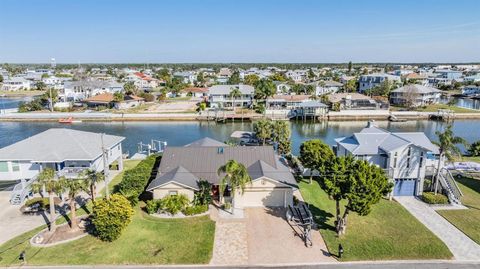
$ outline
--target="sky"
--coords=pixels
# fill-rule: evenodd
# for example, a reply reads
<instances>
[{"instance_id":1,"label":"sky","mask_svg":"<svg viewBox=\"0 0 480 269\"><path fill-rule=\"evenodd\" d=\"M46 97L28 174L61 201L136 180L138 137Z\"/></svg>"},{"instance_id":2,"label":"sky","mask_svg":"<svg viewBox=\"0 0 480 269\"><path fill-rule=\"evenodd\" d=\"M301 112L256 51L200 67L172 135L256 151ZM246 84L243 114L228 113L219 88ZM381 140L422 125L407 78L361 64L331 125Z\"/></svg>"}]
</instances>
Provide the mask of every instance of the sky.
<instances>
[{"instance_id":1,"label":"sky","mask_svg":"<svg viewBox=\"0 0 480 269\"><path fill-rule=\"evenodd\" d=\"M48 63L52 57L59 63L225 63L229 62L246 63L274 62L313 63L372 62L480 62L480 0L289 0L84 0L0 0L0 62L17 63Z\"/></svg>"}]
</instances>

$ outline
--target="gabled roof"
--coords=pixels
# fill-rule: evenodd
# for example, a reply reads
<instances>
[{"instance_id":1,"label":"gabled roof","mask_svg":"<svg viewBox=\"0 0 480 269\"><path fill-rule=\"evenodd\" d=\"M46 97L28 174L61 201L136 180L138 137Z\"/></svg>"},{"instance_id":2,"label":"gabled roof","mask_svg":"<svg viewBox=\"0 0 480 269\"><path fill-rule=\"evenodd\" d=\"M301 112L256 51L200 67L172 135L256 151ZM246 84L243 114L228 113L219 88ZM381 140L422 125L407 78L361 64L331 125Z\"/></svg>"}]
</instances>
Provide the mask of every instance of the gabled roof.
<instances>
[{"instance_id":1,"label":"gabled roof","mask_svg":"<svg viewBox=\"0 0 480 269\"><path fill-rule=\"evenodd\" d=\"M66 160L94 160L101 156L102 152L102 134L63 128L52 128L11 145L0 149L0 160L22 160L34 162L62 162ZM111 148L124 140L124 137L109 135L104 135L103 138L104 147L108 149Z\"/></svg>"},{"instance_id":2,"label":"gabled roof","mask_svg":"<svg viewBox=\"0 0 480 269\"><path fill-rule=\"evenodd\" d=\"M199 178L194 175L182 166L179 166L163 174L158 174L156 178L151 182L147 188L147 191L157 188L170 182L174 182L183 186L196 190L198 190L198 184Z\"/></svg>"},{"instance_id":3,"label":"gabled roof","mask_svg":"<svg viewBox=\"0 0 480 269\"><path fill-rule=\"evenodd\" d=\"M421 85L413 84L409 84L391 91L393 93L405 93L412 92L422 94L434 93L438 93L442 91L441 90L434 88Z\"/></svg>"},{"instance_id":4,"label":"gabled roof","mask_svg":"<svg viewBox=\"0 0 480 269\"><path fill-rule=\"evenodd\" d=\"M201 139L200 139L193 142L184 146L185 147L218 147L229 146L226 144L208 137L206 137Z\"/></svg>"},{"instance_id":5,"label":"gabled roof","mask_svg":"<svg viewBox=\"0 0 480 269\"><path fill-rule=\"evenodd\" d=\"M254 89L252 86L243 84L239 84L237 85L215 85L210 87L209 90L209 94L224 95L229 95L233 88L234 89L238 89L242 94L247 95L252 94L254 93Z\"/></svg>"}]
</instances>

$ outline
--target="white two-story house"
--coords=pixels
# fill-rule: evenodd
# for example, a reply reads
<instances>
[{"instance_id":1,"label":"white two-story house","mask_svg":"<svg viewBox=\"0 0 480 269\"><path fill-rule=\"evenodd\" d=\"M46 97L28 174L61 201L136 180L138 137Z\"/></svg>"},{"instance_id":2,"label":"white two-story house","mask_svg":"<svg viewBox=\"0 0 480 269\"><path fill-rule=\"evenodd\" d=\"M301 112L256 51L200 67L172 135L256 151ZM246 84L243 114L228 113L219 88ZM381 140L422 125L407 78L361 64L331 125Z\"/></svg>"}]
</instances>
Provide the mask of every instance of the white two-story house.
<instances>
[{"instance_id":1,"label":"white two-story house","mask_svg":"<svg viewBox=\"0 0 480 269\"><path fill-rule=\"evenodd\" d=\"M431 87L415 84L409 84L391 91L390 98L391 104L400 105L405 105L414 107L423 106L431 104L435 104L439 102L441 98L441 90Z\"/></svg>"},{"instance_id":2,"label":"white two-story house","mask_svg":"<svg viewBox=\"0 0 480 269\"><path fill-rule=\"evenodd\" d=\"M209 101L211 107L251 107L254 94L254 88L249 85L240 84L238 85L215 85L210 87L208 91ZM241 93L236 97L232 97L231 94L233 90L237 90Z\"/></svg>"},{"instance_id":3,"label":"white two-story house","mask_svg":"<svg viewBox=\"0 0 480 269\"><path fill-rule=\"evenodd\" d=\"M394 83L399 83L401 82L401 78L402 77L388 74L381 73L383 74L374 74L364 75L360 76L359 81L359 92L363 93L364 92L375 87L379 86L386 81L388 81Z\"/></svg>"},{"instance_id":4,"label":"white two-story house","mask_svg":"<svg viewBox=\"0 0 480 269\"><path fill-rule=\"evenodd\" d=\"M82 80L78 81L68 81L64 82L64 88L60 95L65 101L80 101L99 94L108 93L114 93L123 91L123 84L113 81L91 80Z\"/></svg>"},{"instance_id":5,"label":"white two-story house","mask_svg":"<svg viewBox=\"0 0 480 269\"><path fill-rule=\"evenodd\" d=\"M389 132L383 129L379 128L371 120L366 127L359 132L347 137L343 137L335 139L336 143L335 150L337 156L342 156L353 155L356 159L366 160L371 163L377 165L385 170L389 177L394 183L393 196L410 196L419 195L423 192L424 180L426 175L431 175L438 164L437 157L439 153L438 147L431 142L423 132Z\"/></svg>"},{"instance_id":6,"label":"white two-story house","mask_svg":"<svg viewBox=\"0 0 480 269\"><path fill-rule=\"evenodd\" d=\"M2 89L4 91L11 91L26 90L30 90L31 88L31 82L22 77L12 77L12 78L4 80L3 82Z\"/></svg>"}]
</instances>

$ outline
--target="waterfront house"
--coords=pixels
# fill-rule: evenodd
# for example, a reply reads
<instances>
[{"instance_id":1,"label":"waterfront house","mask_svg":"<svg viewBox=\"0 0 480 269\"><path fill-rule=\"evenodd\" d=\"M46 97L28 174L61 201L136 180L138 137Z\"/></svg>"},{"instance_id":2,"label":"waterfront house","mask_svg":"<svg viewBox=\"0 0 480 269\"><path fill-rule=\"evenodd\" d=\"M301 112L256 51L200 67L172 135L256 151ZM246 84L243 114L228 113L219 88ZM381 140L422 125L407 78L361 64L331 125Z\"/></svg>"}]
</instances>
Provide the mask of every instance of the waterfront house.
<instances>
[{"instance_id":1,"label":"waterfront house","mask_svg":"<svg viewBox=\"0 0 480 269\"><path fill-rule=\"evenodd\" d=\"M173 77L178 78L184 83L187 84L192 84L197 80L197 76L195 72L190 71L187 71L183 72L177 72L173 73Z\"/></svg>"},{"instance_id":2,"label":"waterfront house","mask_svg":"<svg viewBox=\"0 0 480 269\"><path fill-rule=\"evenodd\" d=\"M337 108L340 110L369 110L388 109L388 103L381 102L374 99L368 96L362 94L356 93L337 93L328 95L328 100L331 105L332 109Z\"/></svg>"},{"instance_id":3,"label":"waterfront house","mask_svg":"<svg viewBox=\"0 0 480 269\"><path fill-rule=\"evenodd\" d=\"M65 101L74 101L72 102L80 101L93 96L105 93L113 94L117 92L123 92L123 84L116 82L112 81L92 80L80 80L78 81L65 81L64 86L63 92L60 93L60 97Z\"/></svg>"},{"instance_id":4,"label":"waterfront house","mask_svg":"<svg viewBox=\"0 0 480 269\"><path fill-rule=\"evenodd\" d=\"M336 93L338 91L343 87L342 83L331 80L326 80L328 81L318 81L307 84L307 85L311 85L315 86L315 94L318 96L326 94Z\"/></svg>"},{"instance_id":5,"label":"waterfront house","mask_svg":"<svg viewBox=\"0 0 480 269\"><path fill-rule=\"evenodd\" d=\"M231 146L209 138L204 138L182 147L167 147L163 154L156 178L145 189L153 194L154 199L160 199L168 195L185 194L192 200L196 191L198 191L198 183L201 179L211 183L215 200L220 200L219 193L219 185L224 174L217 174L218 169L230 160L235 160L245 166L252 180L252 184L247 185L244 193L230 193L228 186L225 195L225 201L229 201L234 197L233 206L237 208L254 207L285 207L293 204L293 191L297 189L297 184L284 159L277 155L272 146Z\"/></svg>"},{"instance_id":6,"label":"waterfront house","mask_svg":"<svg viewBox=\"0 0 480 269\"><path fill-rule=\"evenodd\" d=\"M103 93L88 98L83 101L89 107L98 107L102 106L106 108L124 109L136 107L144 103L146 99L133 95L124 95L123 100L115 100L114 94L110 93Z\"/></svg>"},{"instance_id":7,"label":"waterfront house","mask_svg":"<svg viewBox=\"0 0 480 269\"><path fill-rule=\"evenodd\" d=\"M328 106L318 101L311 100L312 95L275 95L266 100L266 115L283 115L289 117L322 117L326 115L328 111Z\"/></svg>"},{"instance_id":8,"label":"waterfront house","mask_svg":"<svg viewBox=\"0 0 480 269\"><path fill-rule=\"evenodd\" d=\"M464 86L462 90L462 95L468 96L471 97L480 96L480 86L472 85L467 85L469 86Z\"/></svg>"},{"instance_id":9,"label":"waterfront house","mask_svg":"<svg viewBox=\"0 0 480 269\"><path fill-rule=\"evenodd\" d=\"M76 177L83 171L87 169L92 169L96 171L104 171L104 164L109 165L116 162L120 170L123 170L122 155L122 142L125 138L123 137L63 128L52 128L13 144L0 149L0 181L27 180L35 178L42 169L51 168L55 170L59 176Z\"/></svg>"},{"instance_id":10,"label":"waterfront house","mask_svg":"<svg viewBox=\"0 0 480 269\"><path fill-rule=\"evenodd\" d=\"M409 196L420 195L423 191L424 181L426 176L432 176L438 161L434 158L440 153L438 147L432 143L424 133L420 132L390 132L377 127L374 122L370 121L365 128L359 132L347 137L335 138L336 144L334 148L337 156L342 156L353 155L356 159L365 160L376 165L385 170L392 182L394 182L393 195L400 196Z\"/></svg>"},{"instance_id":11,"label":"waterfront house","mask_svg":"<svg viewBox=\"0 0 480 269\"><path fill-rule=\"evenodd\" d=\"M208 95L208 88L198 87L187 87L189 88L182 89L180 92L180 96L184 97L189 96L195 97L198 98L202 98Z\"/></svg>"},{"instance_id":12,"label":"waterfront house","mask_svg":"<svg viewBox=\"0 0 480 269\"><path fill-rule=\"evenodd\" d=\"M434 72L438 77L447 79L448 81L457 80L461 78L463 73L462 71L453 70L445 69L436 69Z\"/></svg>"},{"instance_id":13,"label":"waterfront house","mask_svg":"<svg viewBox=\"0 0 480 269\"><path fill-rule=\"evenodd\" d=\"M364 92L375 87L379 86L386 81L388 81L394 83L400 83L402 79L398 76L382 73L376 73L378 74L361 75L359 79L359 92L363 93Z\"/></svg>"},{"instance_id":14,"label":"waterfront house","mask_svg":"<svg viewBox=\"0 0 480 269\"><path fill-rule=\"evenodd\" d=\"M208 92L210 107L218 107L222 108L227 107L233 107L233 106L246 108L251 106L254 95L254 88L249 85L240 84L238 85L214 85L209 88ZM229 95L235 89L240 91L240 96L234 98Z\"/></svg>"},{"instance_id":15,"label":"waterfront house","mask_svg":"<svg viewBox=\"0 0 480 269\"><path fill-rule=\"evenodd\" d=\"M479 82L480 82L480 73L477 73L477 74L465 77L464 78L464 82L472 83Z\"/></svg>"},{"instance_id":16,"label":"waterfront house","mask_svg":"<svg viewBox=\"0 0 480 269\"><path fill-rule=\"evenodd\" d=\"M30 90L31 86L31 82L22 77L12 77L12 78L4 80L1 89L4 91L13 91L26 90Z\"/></svg>"},{"instance_id":17,"label":"waterfront house","mask_svg":"<svg viewBox=\"0 0 480 269\"><path fill-rule=\"evenodd\" d=\"M398 105L405 105L411 107L425 106L431 104L435 104L439 102L441 97L441 90L431 87L415 84L409 84L402 87L392 90L390 94L390 100L391 104Z\"/></svg>"}]
</instances>

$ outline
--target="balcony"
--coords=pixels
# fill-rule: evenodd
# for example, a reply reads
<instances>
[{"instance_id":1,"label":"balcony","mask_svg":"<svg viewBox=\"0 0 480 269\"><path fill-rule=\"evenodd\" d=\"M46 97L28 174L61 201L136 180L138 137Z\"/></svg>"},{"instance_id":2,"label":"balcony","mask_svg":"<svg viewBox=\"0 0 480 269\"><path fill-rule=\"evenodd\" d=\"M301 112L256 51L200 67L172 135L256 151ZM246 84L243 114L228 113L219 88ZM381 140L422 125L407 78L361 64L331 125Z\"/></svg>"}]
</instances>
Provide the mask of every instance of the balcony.
<instances>
[{"instance_id":1,"label":"balcony","mask_svg":"<svg viewBox=\"0 0 480 269\"><path fill-rule=\"evenodd\" d=\"M61 170L57 172L57 174L59 177L72 178L79 178L82 174L82 173L90 168L87 167L66 167Z\"/></svg>"}]
</instances>

